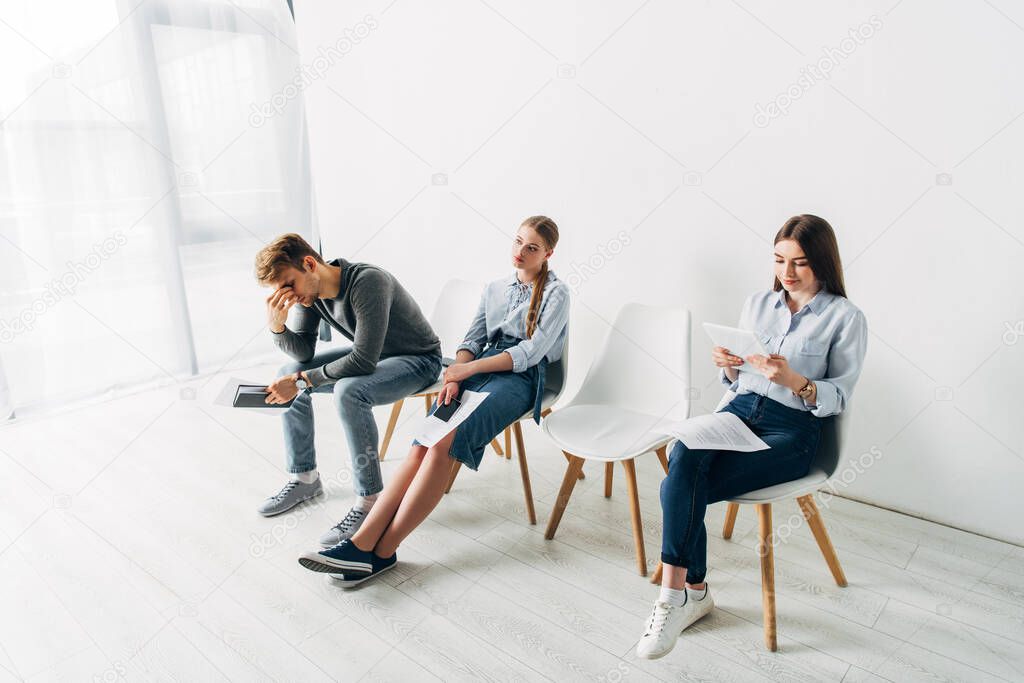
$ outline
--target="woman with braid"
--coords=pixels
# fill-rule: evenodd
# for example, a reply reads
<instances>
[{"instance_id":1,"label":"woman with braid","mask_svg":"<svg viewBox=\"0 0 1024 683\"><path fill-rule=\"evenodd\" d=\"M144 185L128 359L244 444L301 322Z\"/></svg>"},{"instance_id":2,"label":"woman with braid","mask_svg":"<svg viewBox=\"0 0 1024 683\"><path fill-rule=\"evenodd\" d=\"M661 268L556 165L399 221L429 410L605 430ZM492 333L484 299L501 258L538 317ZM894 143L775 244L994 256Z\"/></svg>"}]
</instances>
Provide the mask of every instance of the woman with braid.
<instances>
[{"instance_id":1,"label":"woman with braid","mask_svg":"<svg viewBox=\"0 0 1024 683\"><path fill-rule=\"evenodd\" d=\"M529 412L539 424L546 366L561 357L569 314L569 288L548 269L548 262L558 241L558 227L549 217L537 216L526 219L517 231L511 255L514 274L488 284L482 295L479 308L453 364L444 371L442 388L434 405L448 404L466 390L489 392L489 396L462 424L430 448L414 441L408 456L391 478L357 533L333 547L302 555L298 562L309 570L327 573L343 587L352 587L395 566L397 547L434 509L442 497L455 462L477 470L485 447L507 427Z\"/></svg>"}]
</instances>

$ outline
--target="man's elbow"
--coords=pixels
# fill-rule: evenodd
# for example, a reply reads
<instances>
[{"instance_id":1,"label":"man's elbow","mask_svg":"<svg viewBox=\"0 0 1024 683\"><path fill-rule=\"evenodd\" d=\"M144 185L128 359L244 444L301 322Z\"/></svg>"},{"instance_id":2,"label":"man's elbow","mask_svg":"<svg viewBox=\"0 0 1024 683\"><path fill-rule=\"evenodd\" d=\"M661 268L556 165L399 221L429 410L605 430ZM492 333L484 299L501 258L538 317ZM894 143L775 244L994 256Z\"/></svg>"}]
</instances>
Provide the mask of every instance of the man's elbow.
<instances>
[{"instance_id":1,"label":"man's elbow","mask_svg":"<svg viewBox=\"0 0 1024 683\"><path fill-rule=\"evenodd\" d=\"M307 347L298 349L293 348L289 349L285 349L285 352L296 361L300 363L308 363L314 358L314 349Z\"/></svg>"},{"instance_id":2,"label":"man's elbow","mask_svg":"<svg viewBox=\"0 0 1024 683\"><path fill-rule=\"evenodd\" d=\"M377 361L366 358L354 358L350 370L350 375L368 375L373 373L377 366Z\"/></svg>"}]
</instances>

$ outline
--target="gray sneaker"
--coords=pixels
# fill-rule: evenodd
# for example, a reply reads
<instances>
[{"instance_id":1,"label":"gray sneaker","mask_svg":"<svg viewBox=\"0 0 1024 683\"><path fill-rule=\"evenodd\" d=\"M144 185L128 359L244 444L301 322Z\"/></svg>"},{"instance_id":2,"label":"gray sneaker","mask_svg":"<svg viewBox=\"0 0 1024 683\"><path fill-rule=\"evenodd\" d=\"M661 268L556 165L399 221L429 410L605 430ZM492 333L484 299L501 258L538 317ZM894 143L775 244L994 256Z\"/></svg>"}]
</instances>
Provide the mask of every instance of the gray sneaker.
<instances>
[{"instance_id":1,"label":"gray sneaker","mask_svg":"<svg viewBox=\"0 0 1024 683\"><path fill-rule=\"evenodd\" d=\"M264 500L262 504L258 507L258 511L261 515L269 517L288 511L303 502L322 494L323 490L321 481L318 477L314 482L307 484L297 480L291 480L276 494Z\"/></svg>"},{"instance_id":2,"label":"gray sneaker","mask_svg":"<svg viewBox=\"0 0 1024 683\"><path fill-rule=\"evenodd\" d=\"M367 513L353 507L340 522L322 535L319 539L319 543L326 548L337 545L344 541L349 539L360 528L366 517Z\"/></svg>"}]
</instances>

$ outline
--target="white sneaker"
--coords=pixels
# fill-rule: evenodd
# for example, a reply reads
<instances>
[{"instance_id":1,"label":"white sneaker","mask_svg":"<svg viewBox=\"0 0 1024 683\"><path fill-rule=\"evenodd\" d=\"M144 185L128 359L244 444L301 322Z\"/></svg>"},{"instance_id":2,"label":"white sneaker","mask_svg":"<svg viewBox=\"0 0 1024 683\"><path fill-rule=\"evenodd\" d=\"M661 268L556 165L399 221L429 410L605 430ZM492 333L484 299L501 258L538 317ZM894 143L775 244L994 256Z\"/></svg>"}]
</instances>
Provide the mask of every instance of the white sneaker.
<instances>
[{"instance_id":1,"label":"white sneaker","mask_svg":"<svg viewBox=\"0 0 1024 683\"><path fill-rule=\"evenodd\" d=\"M656 602L652 613L647 622L644 633L637 645L636 653L638 657L649 659L657 659L669 653L673 648L681 632L711 611L714 605L709 589L702 600L697 600L688 594L686 604L680 607L672 606L662 602Z\"/></svg>"}]
</instances>

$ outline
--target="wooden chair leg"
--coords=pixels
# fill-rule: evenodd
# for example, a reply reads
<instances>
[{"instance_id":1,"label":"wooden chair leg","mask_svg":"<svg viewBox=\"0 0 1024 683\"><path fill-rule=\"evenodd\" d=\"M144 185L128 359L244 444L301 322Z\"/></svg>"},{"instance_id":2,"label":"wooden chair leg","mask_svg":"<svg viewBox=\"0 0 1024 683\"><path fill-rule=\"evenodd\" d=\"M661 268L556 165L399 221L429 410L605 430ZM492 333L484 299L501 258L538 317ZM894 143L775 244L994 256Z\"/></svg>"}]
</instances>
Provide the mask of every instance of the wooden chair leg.
<instances>
[{"instance_id":1,"label":"wooden chair leg","mask_svg":"<svg viewBox=\"0 0 1024 683\"><path fill-rule=\"evenodd\" d=\"M506 458L509 459L511 458L512 448L512 433L510 428L506 428L504 431L504 446Z\"/></svg>"},{"instance_id":2,"label":"wooden chair leg","mask_svg":"<svg viewBox=\"0 0 1024 683\"><path fill-rule=\"evenodd\" d=\"M612 494L612 488L614 469L614 462L606 462L605 467L604 495L606 498L610 498Z\"/></svg>"},{"instance_id":3,"label":"wooden chair leg","mask_svg":"<svg viewBox=\"0 0 1024 683\"><path fill-rule=\"evenodd\" d=\"M823 521L812 494L808 494L797 499L799 505L804 516L807 521L837 585L841 587L847 587L847 581Z\"/></svg>"},{"instance_id":4,"label":"wooden chair leg","mask_svg":"<svg viewBox=\"0 0 1024 683\"><path fill-rule=\"evenodd\" d=\"M453 464L452 462L450 477L444 492L445 494L449 493L453 485L460 470L462 464L460 461L453 459Z\"/></svg>"},{"instance_id":5,"label":"wooden chair leg","mask_svg":"<svg viewBox=\"0 0 1024 683\"><path fill-rule=\"evenodd\" d=\"M634 459L622 461L625 472L631 510L631 516L638 569L641 576L647 576L647 570L641 516L640 512Z\"/></svg>"},{"instance_id":6,"label":"wooden chair leg","mask_svg":"<svg viewBox=\"0 0 1024 683\"><path fill-rule=\"evenodd\" d=\"M384 437L379 453L379 460L383 461L387 451L405 399L398 399L393 405Z\"/></svg>"},{"instance_id":7,"label":"wooden chair leg","mask_svg":"<svg viewBox=\"0 0 1024 683\"><path fill-rule=\"evenodd\" d=\"M569 462L557 497L551 513L545 533L545 538L549 540L553 539L579 476L584 460L563 451Z\"/></svg>"},{"instance_id":8,"label":"wooden chair leg","mask_svg":"<svg viewBox=\"0 0 1024 683\"><path fill-rule=\"evenodd\" d=\"M766 647L773 652L777 650L776 611L775 600L772 514L771 504L756 504L759 525L758 544L758 551L760 558L762 591L764 635Z\"/></svg>"},{"instance_id":9,"label":"wooden chair leg","mask_svg":"<svg viewBox=\"0 0 1024 683\"><path fill-rule=\"evenodd\" d=\"M532 491L521 427L521 423L517 422L512 425L516 440L516 446L521 473L526 507L530 525L536 525L536 516Z\"/></svg>"},{"instance_id":10,"label":"wooden chair leg","mask_svg":"<svg viewBox=\"0 0 1024 683\"><path fill-rule=\"evenodd\" d=\"M430 412L433 401L436 394L432 394L428 393L429 394L424 394L425 408L426 414L429 414Z\"/></svg>"},{"instance_id":11,"label":"wooden chair leg","mask_svg":"<svg viewBox=\"0 0 1024 683\"><path fill-rule=\"evenodd\" d=\"M500 444L496 438L489 443L499 457L507 457L506 452L502 449Z\"/></svg>"},{"instance_id":12,"label":"wooden chair leg","mask_svg":"<svg viewBox=\"0 0 1024 683\"><path fill-rule=\"evenodd\" d=\"M723 539L730 539L733 532L735 523L739 509L739 504L730 502L728 504L725 521L723 527Z\"/></svg>"},{"instance_id":13,"label":"wooden chair leg","mask_svg":"<svg viewBox=\"0 0 1024 683\"><path fill-rule=\"evenodd\" d=\"M660 585L662 580L663 566L663 562L659 561L653 574L651 580L652 584Z\"/></svg>"},{"instance_id":14,"label":"wooden chair leg","mask_svg":"<svg viewBox=\"0 0 1024 683\"><path fill-rule=\"evenodd\" d=\"M667 456L666 452L667 446L663 446L655 450L657 455L665 473L667 475L669 471L669 465Z\"/></svg>"},{"instance_id":15,"label":"wooden chair leg","mask_svg":"<svg viewBox=\"0 0 1024 683\"><path fill-rule=\"evenodd\" d=\"M585 476L582 470L582 465L579 471L578 475L578 479L581 480L585 479ZM563 451L563 453L568 461L571 462L571 458L574 457Z\"/></svg>"}]
</instances>

